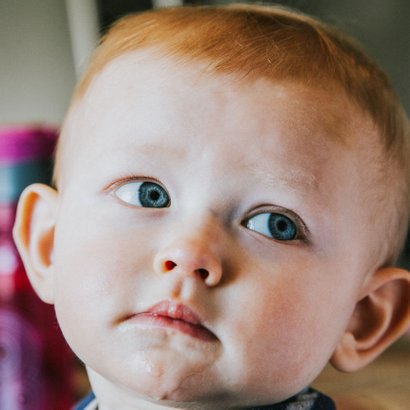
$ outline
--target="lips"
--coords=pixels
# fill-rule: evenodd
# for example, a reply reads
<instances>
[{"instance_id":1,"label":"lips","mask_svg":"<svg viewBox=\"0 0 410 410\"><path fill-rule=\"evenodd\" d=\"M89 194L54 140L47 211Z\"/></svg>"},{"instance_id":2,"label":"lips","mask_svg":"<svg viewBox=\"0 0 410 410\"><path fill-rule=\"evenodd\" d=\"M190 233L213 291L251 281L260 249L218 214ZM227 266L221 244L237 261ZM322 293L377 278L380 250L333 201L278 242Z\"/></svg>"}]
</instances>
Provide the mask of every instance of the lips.
<instances>
[{"instance_id":1,"label":"lips","mask_svg":"<svg viewBox=\"0 0 410 410\"><path fill-rule=\"evenodd\" d=\"M217 339L215 335L201 323L200 318L196 315L192 309L185 305L168 301L162 301L145 311L131 315L127 320L137 325L152 328L156 327L163 328L169 328L185 334L197 339L205 341L214 341Z\"/></svg>"}]
</instances>

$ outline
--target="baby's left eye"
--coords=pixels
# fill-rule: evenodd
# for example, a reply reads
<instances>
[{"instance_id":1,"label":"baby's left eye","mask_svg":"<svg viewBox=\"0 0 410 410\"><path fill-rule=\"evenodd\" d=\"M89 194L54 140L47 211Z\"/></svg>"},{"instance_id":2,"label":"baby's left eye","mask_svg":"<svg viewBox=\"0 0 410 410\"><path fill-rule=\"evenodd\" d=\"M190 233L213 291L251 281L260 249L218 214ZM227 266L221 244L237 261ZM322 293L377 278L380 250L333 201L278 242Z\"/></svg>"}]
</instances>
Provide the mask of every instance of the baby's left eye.
<instances>
[{"instance_id":1,"label":"baby's left eye","mask_svg":"<svg viewBox=\"0 0 410 410\"><path fill-rule=\"evenodd\" d=\"M251 230L273 239L281 241L288 241L297 239L298 235L298 229L295 223L288 217L282 214L265 212L253 216L246 220L244 224L245 227Z\"/></svg>"}]
</instances>

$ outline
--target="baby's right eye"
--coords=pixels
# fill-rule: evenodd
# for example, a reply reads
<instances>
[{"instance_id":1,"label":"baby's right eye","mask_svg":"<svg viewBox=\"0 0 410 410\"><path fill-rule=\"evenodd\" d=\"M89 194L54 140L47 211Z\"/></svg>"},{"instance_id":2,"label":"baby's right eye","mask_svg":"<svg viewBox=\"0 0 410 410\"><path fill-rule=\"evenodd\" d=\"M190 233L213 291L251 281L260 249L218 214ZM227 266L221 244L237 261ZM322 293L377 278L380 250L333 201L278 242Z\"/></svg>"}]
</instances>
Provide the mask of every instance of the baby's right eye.
<instances>
[{"instance_id":1,"label":"baby's right eye","mask_svg":"<svg viewBox=\"0 0 410 410\"><path fill-rule=\"evenodd\" d=\"M166 190L162 186L157 183L149 181L130 181L132 182L127 182L118 187L114 192L117 197L125 203L139 207L154 208L164 208L170 206L170 198Z\"/></svg>"}]
</instances>

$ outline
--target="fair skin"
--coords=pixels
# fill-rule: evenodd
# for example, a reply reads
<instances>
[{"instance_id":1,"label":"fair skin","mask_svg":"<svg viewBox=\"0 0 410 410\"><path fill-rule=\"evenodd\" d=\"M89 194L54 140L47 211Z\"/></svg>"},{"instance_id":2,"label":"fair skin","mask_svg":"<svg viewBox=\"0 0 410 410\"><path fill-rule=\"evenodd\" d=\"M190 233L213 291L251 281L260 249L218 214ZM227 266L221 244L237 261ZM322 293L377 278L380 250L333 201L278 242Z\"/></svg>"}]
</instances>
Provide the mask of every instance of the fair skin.
<instances>
[{"instance_id":1,"label":"fair skin","mask_svg":"<svg viewBox=\"0 0 410 410\"><path fill-rule=\"evenodd\" d=\"M58 192L37 184L23 194L15 235L35 288L44 301L54 304L63 333L75 353L84 361L101 409L153 409L166 407L224 409L279 402L301 390L315 378L330 358L339 369L352 370L366 364L386 346L368 350L365 358L358 354L355 346L364 333L358 302L392 281L405 283L403 271L396 269L376 271L367 258L369 247L375 245L366 211L360 204L365 200L368 153L353 137L373 138L371 126L343 95L290 83L275 83L262 80L250 83L239 82L234 76L206 74L199 63L179 64L156 54L144 59L139 51L116 59L97 76L84 97L73 108L67 117ZM154 197L142 200L141 187L143 182L155 190ZM385 339L387 345L408 323L407 319Z\"/></svg>"}]
</instances>

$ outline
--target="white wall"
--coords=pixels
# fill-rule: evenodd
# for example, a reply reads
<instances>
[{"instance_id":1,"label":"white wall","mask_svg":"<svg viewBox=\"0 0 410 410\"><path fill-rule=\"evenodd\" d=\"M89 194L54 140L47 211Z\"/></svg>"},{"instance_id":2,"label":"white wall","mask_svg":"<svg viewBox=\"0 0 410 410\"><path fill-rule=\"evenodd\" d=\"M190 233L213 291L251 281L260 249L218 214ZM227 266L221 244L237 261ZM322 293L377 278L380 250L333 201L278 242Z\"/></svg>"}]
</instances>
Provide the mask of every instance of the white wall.
<instances>
[{"instance_id":1,"label":"white wall","mask_svg":"<svg viewBox=\"0 0 410 410\"><path fill-rule=\"evenodd\" d=\"M70 44L65 4L64 0L0 0L0 123L12 123L43 122L59 125L65 113L75 82L75 74Z\"/></svg>"}]
</instances>

